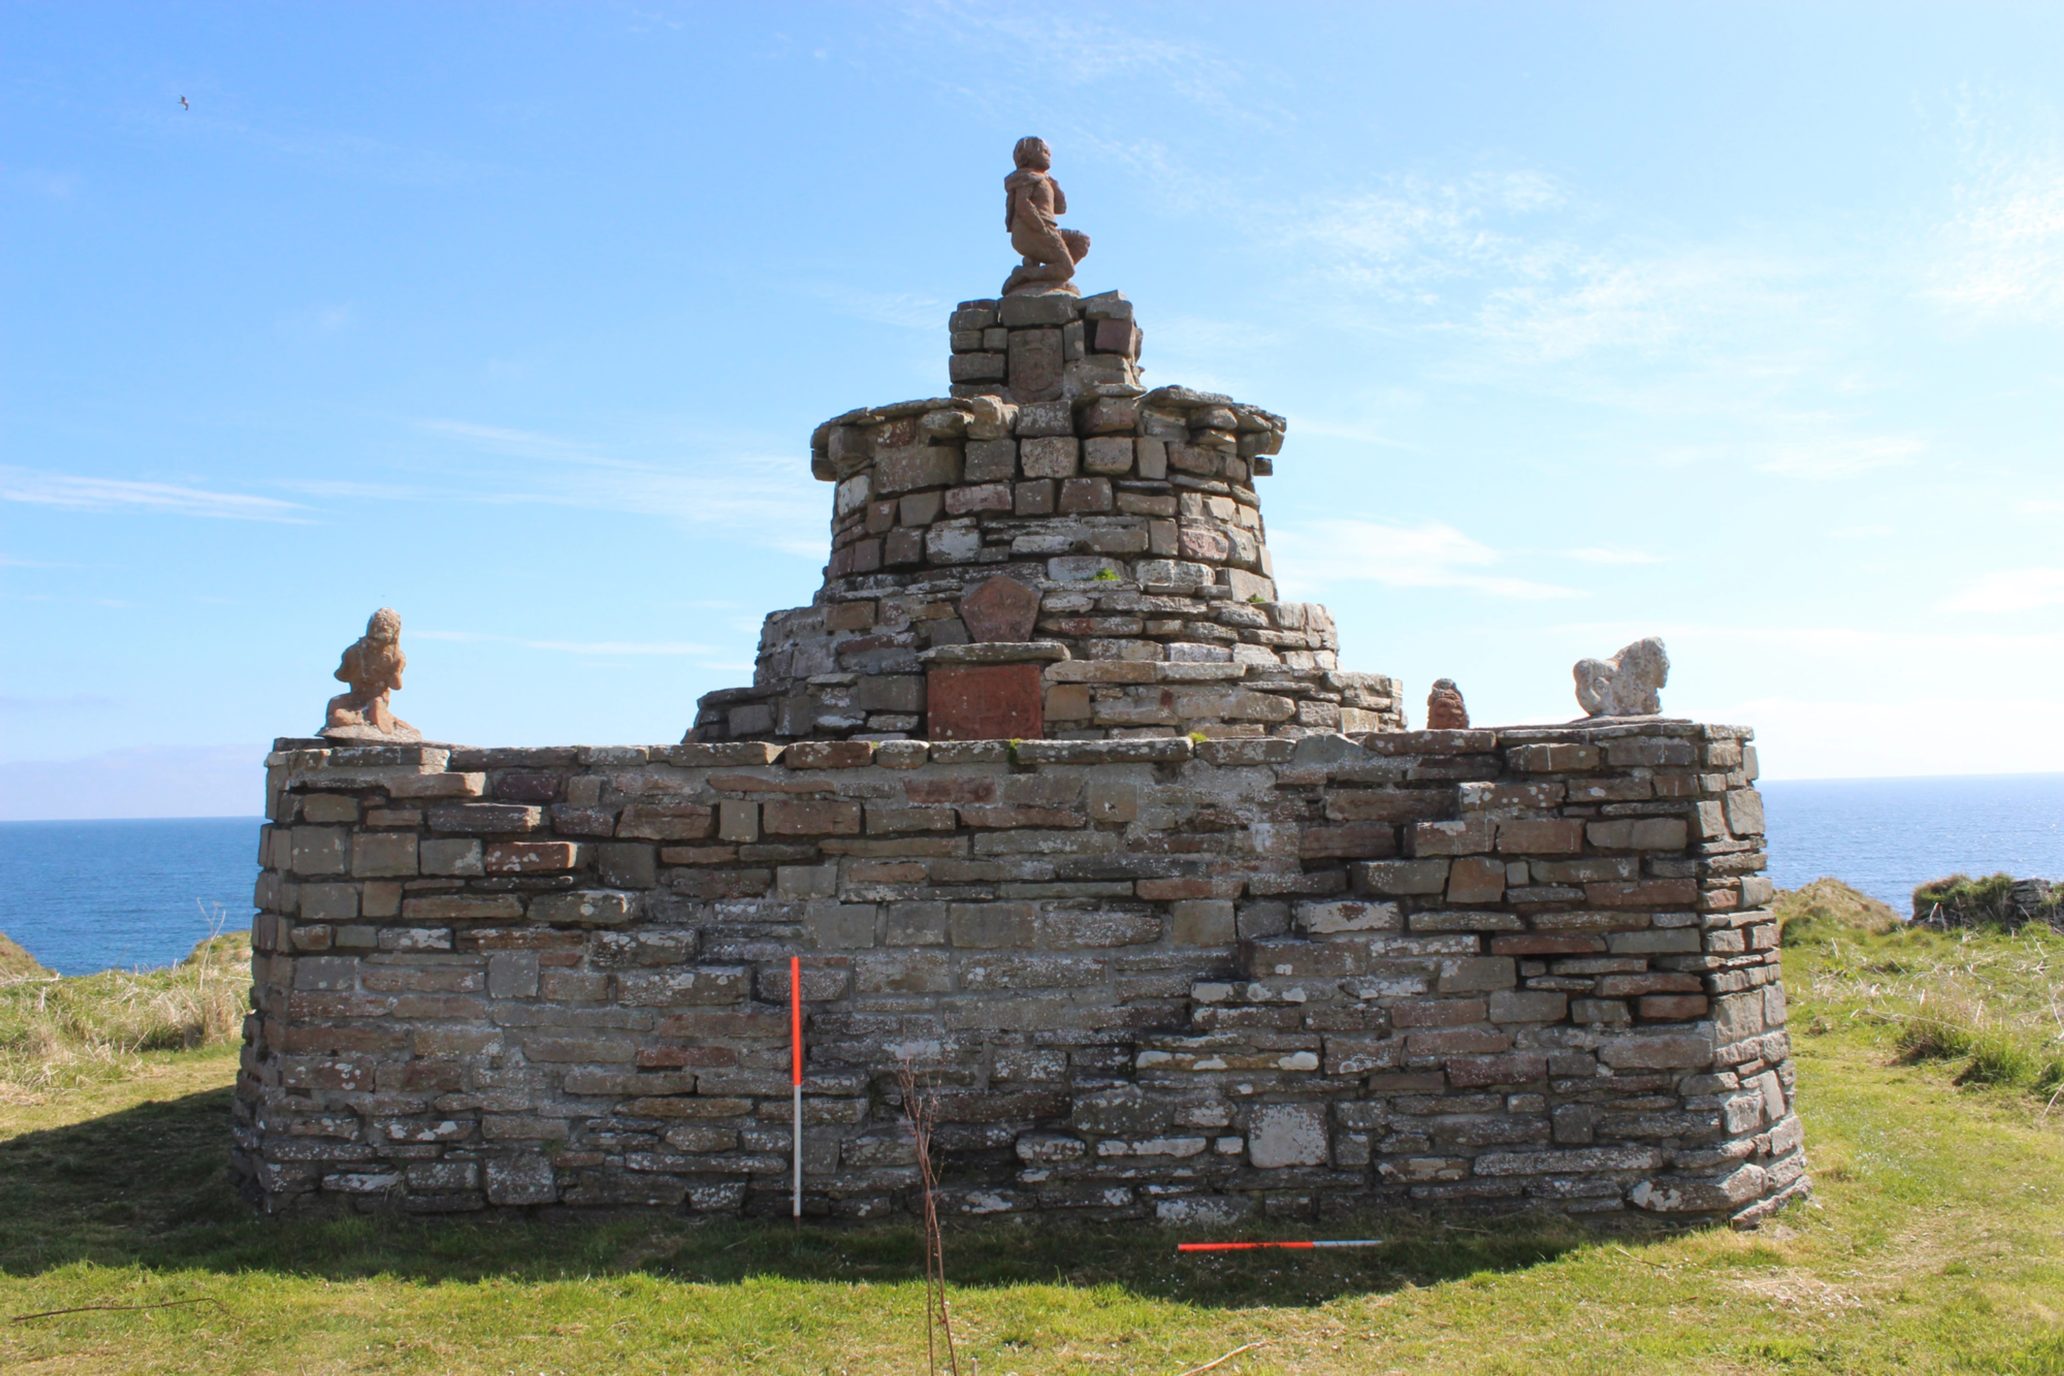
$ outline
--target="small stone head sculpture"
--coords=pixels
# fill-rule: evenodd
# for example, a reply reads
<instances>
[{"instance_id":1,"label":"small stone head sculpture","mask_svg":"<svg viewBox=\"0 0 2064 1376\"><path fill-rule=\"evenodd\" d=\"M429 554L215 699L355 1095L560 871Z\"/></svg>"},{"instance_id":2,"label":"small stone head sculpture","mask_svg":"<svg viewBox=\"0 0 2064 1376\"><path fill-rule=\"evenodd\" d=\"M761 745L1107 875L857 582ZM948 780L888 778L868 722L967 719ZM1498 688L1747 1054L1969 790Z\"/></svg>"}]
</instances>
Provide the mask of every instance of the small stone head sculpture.
<instances>
[{"instance_id":1,"label":"small stone head sculpture","mask_svg":"<svg viewBox=\"0 0 2064 1376\"><path fill-rule=\"evenodd\" d=\"M1470 724L1466 705L1458 687L1452 679L1442 678L1434 682L1428 697L1426 727L1430 730L1466 729Z\"/></svg>"},{"instance_id":2,"label":"small stone head sculpture","mask_svg":"<svg viewBox=\"0 0 2064 1376\"><path fill-rule=\"evenodd\" d=\"M394 643L399 641L401 622L398 613L392 609L383 608L376 611L369 619L365 636L366 641L381 643Z\"/></svg>"},{"instance_id":3,"label":"small stone head sculpture","mask_svg":"<svg viewBox=\"0 0 2064 1376\"><path fill-rule=\"evenodd\" d=\"M1044 140L1035 136L1026 136L1019 139L1013 147L1013 164L1020 169L1027 169L1038 172L1048 172L1051 168L1051 150Z\"/></svg>"}]
</instances>

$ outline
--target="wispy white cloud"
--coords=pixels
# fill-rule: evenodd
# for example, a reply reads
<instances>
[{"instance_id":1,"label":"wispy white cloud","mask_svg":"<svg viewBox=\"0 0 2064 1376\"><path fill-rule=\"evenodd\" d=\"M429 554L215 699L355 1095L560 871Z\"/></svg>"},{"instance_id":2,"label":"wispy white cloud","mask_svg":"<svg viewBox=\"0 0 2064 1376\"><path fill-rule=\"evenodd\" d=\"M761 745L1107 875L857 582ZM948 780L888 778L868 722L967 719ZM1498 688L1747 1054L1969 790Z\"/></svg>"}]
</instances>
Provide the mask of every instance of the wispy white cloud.
<instances>
[{"instance_id":1,"label":"wispy white cloud","mask_svg":"<svg viewBox=\"0 0 2064 1376\"><path fill-rule=\"evenodd\" d=\"M1954 191L1954 211L1937 230L1929 294L1951 309L1975 319L2064 325L2064 148L2056 136L2031 137L2013 121L1979 108L1968 98L1959 113L1960 151L1965 171Z\"/></svg>"},{"instance_id":2,"label":"wispy white cloud","mask_svg":"<svg viewBox=\"0 0 2064 1376\"><path fill-rule=\"evenodd\" d=\"M1716 246L1686 245L1665 252L1631 253L1566 251L1543 255L1545 270L1532 279L1490 288L1477 311L1474 328L1484 340L1520 360L1553 363L1605 352L1657 355L1667 351L1687 361L1706 356L1715 344L1731 347L1742 322L1782 307L1792 269L1767 258Z\"/></svg>"},{"instance_id":3,"label":"wispy white cloud","mask_svg":"<svg viewBox=\"0 0 2064 1376\"><path fill-rule=\"evenodd\" d=\"M1026 86L1038 89L1040 110L1065 109L1067 104L1053 100L1053 87L1076 88L1119 82L1203 109L1231 122L1278 127L1291 118L1267 93L1277 84L1251 62L1232 61L1199 42L1164 34L1115 14L1108 21L1096 9L1032 9L948 0L911 0L900 7L903 24L896 36L909 70L924 71L927 64L908 58L913 45L943 53L937 68L949 83L971 68L982 75L968 84L969 96L1022 111Z\"/></svg>"},{"instance_id":4,"label":"wispy white cloud","mask_svg":"<svg viewBox=\"0 0 2064 1376\"><path fill-rule=\"evenodd\" d=\"M194 517L299 524L308 522L305 506L276 498L164 483L92 477L0 465L0 501L83 511L146 513Z\"/></svg>"},{"instance_id":5,"label":"wispy white cloud","mask_svg":"<svg viewBox=\"0 0 2064 1376\"><path fill-rule=\"evenodd\" d=\"M1385 178L1372 190L1307 202L1293 209L1284 222L1282 236L1300 249L1317 254L1341 283L1427 304L1437 299L1443 283L1462 278L1548 275L1572 250L1522 225L1523 218L1564 205L1567 192L1546 174L1523 170L1479 173L1447 180L1411 175Z\"/></svg>"},{"instance_id":6,"label":"wispy white cloud","mask_svg":"<svg viewBox=\"0 0 2064 1376\"><path fill-rule=\"evenodd\" d=\"M1963 613L2012 614L2064 606L2064 567L2034 567L2020 569L1991 571L1969 580L1963 587L1941 599L1938 605L1944 610Z\"/></svg>"},{"instance_id":7,"label":"wispy white cloud","mask_svg":"<svg viewBox=\"0 0 2064 1376\"><path fill-rule=\"evenodd\" d=\"M1302 258L1316 258L1333 287L1384 299L1383 327L1446 336L1477 347L1486 360L1526 368L1569 363L1594 356L1668 358L1685 367L1725 355L1737 365L1769 369L1777 358L1767 339L1749 339L1751 326L1798 307L1802 267L1782 257L1737 246L1693 240L1655 244L1628 233L1603 231L1604 212L1546 173L1523 168L1450 177L1400 176L1382 179L1375 189L1309 200L1288 210L1274 232Z\"/></svg>"},{"instance_id":8,"label":"wispy white cloud","mask_svg":"<svg viewBox=\"0 0 2064 1376\"><path fill-rule=\"evenodd\" d=\"M1272 537L1279 568L1294 570L1293 582L1316 587L1362 582L1402 588L1453 588L1508 599L1543 600L1582 596L1579 589L1498 573L1499 552L1445 523L1431 520L1414 525L1343 517L1277 527Z\"/></svg>"}]
</instances>

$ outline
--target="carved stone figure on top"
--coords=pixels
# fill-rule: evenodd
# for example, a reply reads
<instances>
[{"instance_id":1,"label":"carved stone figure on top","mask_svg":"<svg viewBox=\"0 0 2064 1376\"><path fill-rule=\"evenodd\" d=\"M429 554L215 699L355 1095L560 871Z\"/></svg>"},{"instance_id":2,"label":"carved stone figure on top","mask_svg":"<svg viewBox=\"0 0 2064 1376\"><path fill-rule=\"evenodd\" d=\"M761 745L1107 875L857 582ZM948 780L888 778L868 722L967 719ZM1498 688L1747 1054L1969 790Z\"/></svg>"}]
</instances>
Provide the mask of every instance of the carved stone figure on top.
<instances>
[{"instance_id":1,"label":"carved stone figure on top","mask_svg":"<svg viewBox=\"0 0 2064 1376\"><path fill-rule=\"evenodd\" d=\"M406 659L399 645L401 622L397 612L383 607L370 617L365 635L345 649L334 677L348 685L348 691L329 700L323 737L334 740L411 742L422 740L416 728L394 716L389 705L391 694L401 688Z\"/></svg>"},{"instance_id":2,"label":"carved stone figure on top","mask_svg":"<svg viewBox=\"0 0 2064 1376\"><path fill-rule=\"evenodd\" d=\"M1589 716L1647 716L1660 714L1659 691L1667 680L1670 665L1662 640L1651 636L1630 644L1609 660L1583 659L1573 669L1576 697Z\"/></svg>"},{"instance_id":3,"label":"carved stone figure on top","mask_svg":"<svg viewBox=\"0 0 2064 1376\"><path fill-rule=\"evenodd\" d=\"M1453 680L1442 677L1434 682L1427 703L1426 730L1467 729L1470 723L1465 701Z\"/></svg>"},{"instance_id":4,"label":"carved stone figure on top","mask_svg":"<svg viewBox=\"0 0 2064 1376\"><path fill-rule=\"evenodd\" d=\"M1086 233L1057 226L1057 217L1067 212L1066 198L1058 183L1050 176L1051 152L1044 140L1029 135L1016 143L1013 154L1016 170L1005 179L1007 198L1005 225L1014 248L1023 256L1023 263L1010 274L1003 287L1003 295L1055 292L1080 295L1072 280L1076 265L1089 252L1090 240Z\"/></svg>"}]
</instances>

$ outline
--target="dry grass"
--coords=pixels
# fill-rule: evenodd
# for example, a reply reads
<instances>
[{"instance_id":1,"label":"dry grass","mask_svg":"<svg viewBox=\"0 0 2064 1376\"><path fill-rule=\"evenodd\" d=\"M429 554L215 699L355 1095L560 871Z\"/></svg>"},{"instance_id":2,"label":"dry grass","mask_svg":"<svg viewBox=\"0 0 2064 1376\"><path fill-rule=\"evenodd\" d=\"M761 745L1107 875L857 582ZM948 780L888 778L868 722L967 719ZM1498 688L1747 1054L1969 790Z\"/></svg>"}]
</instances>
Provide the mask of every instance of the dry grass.
<instances>
[{"instance_id":1,"label":"dry grass","mask_svg":"<svg viewBox=\"0 0 2064 1376\"><path fill-rule=\"evenodd\" d=\"M9 957L21 949L10 941L0 948L0 1103L33 1104L63 1090L133 1074L147 1052L194 1049L233 1041L239 1036L248 1002L251 952L247 934L222 934L203 940L180 964L159 970L111 971L71 979L54 976L21 953L26 969Z\"/></svg>"},{"instance_id":2,"label":"dry grass","mask_svg":"<svg viewBox=\"0 0 2064 1376\"><path fill-rule=\"evenodd\" d=\"M51 978L51 973L31 956L27 951L4 934L0 934L0 988L23 980Z\"/></svg>"},{"instance_id":3,"label":"dry grass","mask_svg":"<svg viewBox=\"0 0 2064 1376\"><path fill-rule=\"evenodd\" d=\"M1904 1060L1945 1062L1962 1084L1989 1085L2036 1095L2047 1114L2064 1102L2064 934L2034 923L2015 930L1992 928L1931 929L1901 921L1892 910L1830 879L1779 896L1775 906L1784 922L1784 942L1798 959L1790 965L1794 998L1808 992L1820 1031L1837 1019L1869 1029ZM1808 986L1803 992L1795 982L1803 972Z\"/></svg>"}]
</instances>

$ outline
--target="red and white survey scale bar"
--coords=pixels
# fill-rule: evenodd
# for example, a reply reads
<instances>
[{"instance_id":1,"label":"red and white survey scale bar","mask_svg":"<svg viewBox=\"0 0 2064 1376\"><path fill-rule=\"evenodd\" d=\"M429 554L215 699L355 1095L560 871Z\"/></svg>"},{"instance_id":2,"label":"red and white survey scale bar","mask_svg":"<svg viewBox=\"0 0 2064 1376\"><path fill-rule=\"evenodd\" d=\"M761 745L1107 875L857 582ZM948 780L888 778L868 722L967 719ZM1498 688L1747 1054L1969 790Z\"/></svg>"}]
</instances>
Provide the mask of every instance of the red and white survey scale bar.
<instances>
[{"instance_id":1,"label":"red and white survey scale bar","mask_svg":"<svg viewBox=\"0 0 2064 1376\"><path fill-rule=\"evenodd\" d=\"M1195 1242L1177 1244L1178 1253L1201 1253L1280 1249L1287 1250L1310 1250L1336 1248L1366 1248L1383 1245L1382 1239L1318 1239L1310 1240Z\"/></svg>"},{"instance_id":2,"label":"red and white survey scale bar","mask_svg":"<svg viewBox=\"0 0 2064 1376\"><path fill-rule=\"evenodd\" d=\"M792 956L790 962L790 1005L793 1161L792 1217L802 1218L803 1119L802 1102L804 1051L800 956ZM1382 1245L1382 1239L1311 1240L1200 1242L1179 1243L1176 1248L1179 1253L1229 1252L1259 1250L1311 1250L1335 1248L1364 1248Z\"/></svg>"},{"instance_id":3,"label":"red and white survey scale bar","mask_svg":"<svg viewBox=\"0 0 2064 1376\"><path fill-rule=\"evenodd\" d=\"M791 1039L793 1179L792 1192L792 1216L799 1220L802 1215L802 1093L804 1056L800 958L792 955L790 965L790 1011Z\"/></svg>"}]
</instances>

